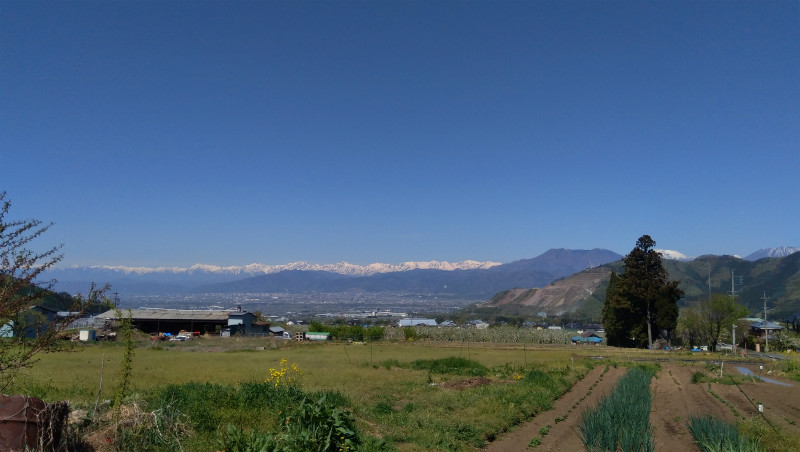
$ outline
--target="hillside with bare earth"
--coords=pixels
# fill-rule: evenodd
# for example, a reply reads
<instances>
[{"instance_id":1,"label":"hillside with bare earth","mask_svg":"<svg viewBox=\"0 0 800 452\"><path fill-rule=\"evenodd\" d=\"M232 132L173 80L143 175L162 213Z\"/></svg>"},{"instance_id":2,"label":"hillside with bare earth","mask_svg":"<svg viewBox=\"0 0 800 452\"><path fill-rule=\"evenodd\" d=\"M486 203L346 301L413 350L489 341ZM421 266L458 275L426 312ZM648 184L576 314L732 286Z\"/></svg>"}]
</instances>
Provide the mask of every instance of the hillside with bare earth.
<instances>
[{"instance_id":1,"label":"hillside with bare earth","mask_svg":"<svg viewBox=\"0 0 800 452\"><path fill-rule=\"evenodd\" d=\"M502 307L508 305L516 305L532 307L553 308L563 311L569 311L580 305L583 301L594 293L601 284L608 280L611 272L610 267L602 266L585 270L563 279L554 282L542 288L532 288L528 289L518 288L508 290L498 293L484 306L491 307Z\"/></svg>"}]
</instances>

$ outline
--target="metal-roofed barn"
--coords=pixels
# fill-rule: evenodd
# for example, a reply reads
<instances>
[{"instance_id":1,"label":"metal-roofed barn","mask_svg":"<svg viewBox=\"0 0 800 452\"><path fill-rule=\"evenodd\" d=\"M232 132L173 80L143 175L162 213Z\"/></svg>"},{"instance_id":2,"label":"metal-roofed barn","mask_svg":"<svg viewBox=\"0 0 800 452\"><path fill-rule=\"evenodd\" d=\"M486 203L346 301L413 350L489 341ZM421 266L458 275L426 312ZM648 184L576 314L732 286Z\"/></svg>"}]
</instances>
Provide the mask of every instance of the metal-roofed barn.
<instances>
[{"instance_id":1,"label":"metal-roofed barn","mask_svg":"<svg viewBox=\"0 0 800 452\"><path fill-rule=\"evenodd\" d=\"M419 318L405 318L407 319L402 319L398 321L398 327L417 326L437 326L437 323L435 319Z\"/></svg>"},{"instance_id":2,"label":"metal-roofed barn","mask_svg":"<svg viewBox=\"0 0 800 452\"><path fill-rule=\"evenodd\" d=\"M176 333L182 330L186 331L215 334L228 325L229 316L233 311L207 310L183 310L147 308L145 309L134 309L121 311L123 316L130 315L133 321L134 327L142 332L151 333L165 332ZM111 310L96 316L96 321L114 321L118 320L115 310Z\"/></svg>"}]
</instances>

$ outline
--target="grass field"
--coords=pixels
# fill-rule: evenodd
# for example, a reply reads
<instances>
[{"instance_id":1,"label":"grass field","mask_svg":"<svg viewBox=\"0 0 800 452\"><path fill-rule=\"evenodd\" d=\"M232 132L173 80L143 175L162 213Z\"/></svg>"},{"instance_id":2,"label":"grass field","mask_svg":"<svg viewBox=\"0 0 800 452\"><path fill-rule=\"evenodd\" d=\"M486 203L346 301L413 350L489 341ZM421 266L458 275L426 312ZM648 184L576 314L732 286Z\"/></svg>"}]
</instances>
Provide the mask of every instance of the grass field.
<instances>
[{"instance_id":1,"label":"grass field","mask_svg":"<svg viewBox=\"0 0 800 452\"><path fill-rule=\"evenodd\" d=\"M306 391L334 391L345 397L361 431L384 440L395 450L469 450L538 412L548 409L553 400L566 391L594 365L594 361L575 354L575 348L568 346L531 347L519 345L408 342L392 343L301 343L242 338L203 338L185 343L153 343L141 341L135 350L129 401L143 403L164 387L195 382L235 387L247 383L264 382L283 358L303 371L299 385ZM111 400L120 380L120 369L124 347L119 343L78 343L71 352L43 355L41 361L19 382L14 392L40 397L48 401L67 400L72 407L91 411L97 401ZM459 358L486 369L477 381L474 375L421 366L420 362L452 359ZM194 445L198 451L208 447L209 437Z\"/></svg>"},{"instance_id":2,"label":"grass field","mask_svg":"<svg viewBox=\"0 0 800 452\"><path fill-rule=\"evenodd\" d=\"M570 363L574 349L568 346L535 348L492 344L451 345L439 343L378 343L370 344L310 343L299 344L289 341L276 341L275 346L262 339L204 338L191 342L150 344L144 341L138 344L133 361L133 392L142 392L166 385L193 382L208 382L234 384L245 381L265 381L270 368L275 368L283 357L303 369L302 385L311 390L335 388L350 396L363 396L365 385L382 387L391 382L429 383L426 372L395 369L387 371L382 364L387 361L409 362L421 359L436 359L454 356L474 360L488 367L563 367ZM124 349L121 343L78 343L71 352L40 355L41 361L19 381L15 390L51 400L67 400L78 406L94 403L103 373L103 388L100 399L110 399L113 395L112 388L118 383L119 369ZM450 377L443 375L436 380L445 381ZM373 369L365 379L365 369Z\"/></svg>"},{"instance_id":3,"label":"grass field","mask_svg":"<svg viewBox=\"0 0 800 452\"><path fill-rule=\"evenodd\" d=\"M152 401L164 396L164 388L198 382L206 386L186 386L210 395L202 402L194 401L189 416L203 410L203 419L217 429L191 433L178 445L184 450L212 450L230 422L250 431L279 424L282 408L249 411L233 401L245 385L263 384L272 369L278 369L282 358L302 371L298 386L307 393L327 393L351 412L358 430L373 440L371 449L407 451L436 450L469 451L548 408L595 365L615 365L633 360L674 358L676 353L584 346L407 341L403 342L348 343L344 342L306 343L245 338L203 338L182 343L153 343L146 340L138 341L133 360L131 386L126 403L140 405L143 410L163 410ZM19 382L12 392L40 397L47 401L69 401L72 408L92 411L96 403L111 400L120 381L120 369L125 348L122 343L77 343L72 351L45 355ZM174 450L173 442L169 447L137 445L137 450ZM684 354L681 359L703 359L697 355ZM94 444L95 450L116 450L111 446L105 449Z\"/></svg>"}]
</instances>

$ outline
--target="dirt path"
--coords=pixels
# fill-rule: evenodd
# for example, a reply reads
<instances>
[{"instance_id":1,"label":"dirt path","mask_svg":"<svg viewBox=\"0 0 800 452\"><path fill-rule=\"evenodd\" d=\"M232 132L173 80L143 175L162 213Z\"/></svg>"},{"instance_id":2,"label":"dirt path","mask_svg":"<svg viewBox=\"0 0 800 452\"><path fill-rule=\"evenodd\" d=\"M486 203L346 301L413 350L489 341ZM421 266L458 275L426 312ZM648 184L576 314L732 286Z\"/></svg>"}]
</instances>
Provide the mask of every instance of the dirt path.
<instances>
[{"instance_id":1,"label":"dirt path","mask_svg":"<svg viewBox=\"0 0 800 452\"><path fill-rule=\"evenodd\" d=\"M702 407L704 414L711 414L721 419L730 420L720 403L716 403L702 385L691 383L692 370L688 367L683 367L672 364L662 364L662 369L651 382L652 404L651 403L650 421L654 434L654 451L659 452L691 452L700 451L686 425L688 417L698 413L698 407Z\"/></svg>"},{"instance_id":2,"label":"dirt path","mask_svg":"<svg viewBox=\"0 0 800 452\"><path fill-rule=\"evenodd\" d=\"M552 410L540 414L528 422L505 434L487 446L484 450L488 452L557 451L572 452L584 451L584 447L579 435L578 426L580 415L587 407L593 406L614 388L619 378L626 372L625 368L617 368L609 367L607 373L604 366L597 366L580 381L573 386L570 391L554 402L554 406ZM541 444L530 450L529 445L534 438L540 438ZM540 430L550 425L546 435L542 436Z\"/></svg>"}]
</instances>

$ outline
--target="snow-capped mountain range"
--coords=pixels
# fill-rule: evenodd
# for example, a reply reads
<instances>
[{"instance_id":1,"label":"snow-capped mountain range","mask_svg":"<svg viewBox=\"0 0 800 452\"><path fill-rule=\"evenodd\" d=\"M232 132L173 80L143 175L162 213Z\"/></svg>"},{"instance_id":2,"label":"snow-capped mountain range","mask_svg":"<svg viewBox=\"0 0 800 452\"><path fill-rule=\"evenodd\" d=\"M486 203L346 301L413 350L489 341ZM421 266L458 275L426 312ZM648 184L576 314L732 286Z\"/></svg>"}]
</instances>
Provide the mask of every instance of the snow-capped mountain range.
<instances>
[{"instance_id":1,"label":"snow-capped mountain range","mask_svg":"<svg viewBox=\"0 0 800 452\"><path fill-rule=\"evenodd\" d=\"M744 257L745 260L752 261L758 260L764 258L769 258L784 257L800 251L800 247L780 246L782 247L768 248L761 249ZM686 262L694 260L696 258L673 250L656 249L656 251L660 252L663 259L677 260Z\"/></svg>"},{"instance_id":2,"label":"snow-capped mountain range","mask_svg":"<svg viewBox=\"0 0 800 452\"><path fill-rule=\"evenodd\" d=\"M800 247L780 246L782 247L770 248L765 248L757 251L745 257L746 260L752 261L764 258L768 258L783 257L790 255L796 252L800 251Z\"/></svg>"},{"instance_id":3,"label":"snow-capped mountain range","mask_svg":"<svg viewBox=\"0 0 800 452\"><path fill-rule=\"evenodd\" d=\"M321 271L350 276L368 276L377 274L399 272L422 269L427 270L442 270L447 271L460 270L486 269L502 265L500 262L467 260L454 262L431 260L433 261L405 262L398 264L376 263L360 265L343 262L331 264L314 264L301 261L286 264L274 265L255 263L239 266L222 266L206 264L196 264L190 267L141 267L119 266L72 266L60 269L61 271L74 272L78 271L89 272L107 271L123 275L140 276L158 274L187 275L212 274L247 277L277 273L284 271ZM781 246L774 248L765 248L750 254L743 259L752 261L768 257L784 257L799 251L800 247ZM677 260L687 262L696 258L674 250L656 249L664 259Z\"/></svg>"},{"instance_id":4,"label":"snow-capped mountain range","mask_svg":"<svg viewBox=\"0 0 800 452\"><path fill-rule=\"evenodd\" d=\"M367 276L375 274L406 271L420 269L447 270L489 269L502 263L488 261L482 262L471 260L456 262L438 261L434 260L419 262L405 262L398 264L375 263L364 266L342 262L331 264L313 264L301 261L278 265L270 265L255 263L242 266L222 266L203 264L197 264L190 267L137 267L115 266L68 267L67 270L105 270L127 275L142 275L158 273L167 274L182 274L189 275L201 273L212 273L230 275L240 275L244 277L277 273L284 271L322 271L351 276Z\"/></svg>"},{"instance_id":5,"label":"snow-capped mountain range","mask_svg":"<svg viewBox=\"0 0 800 452\"><path fill-rule=\"evenodd\" d=\"M556 279L563 278L584 270L620 260L623 256L611 251L602 249L586 250L552 249L537 257L503 264L497 262L468 260L453 263L445 261L406 262L398 264L377 263L366 265L358 265L342 262L331 264L311 264L303 261L280 265L251 264L242 266L223 266L199 264L188 267L138 267L112 266L70 267L48 270L43 276L57 281L56 290L73 293L85 291L91 281L109 283L122 294L151 294L201 292L255 292L308 291L337 292L354 287L372 291L389 290L415 290L433 294L443 290L471 297L486 297L511 287L543 287ZM782 247L761 250L748 256L748 260L786 256L800 249L791 247ZM694 258L673 250L659 250L664 258L690 262Z\"/></svg>"}]
</instances>

